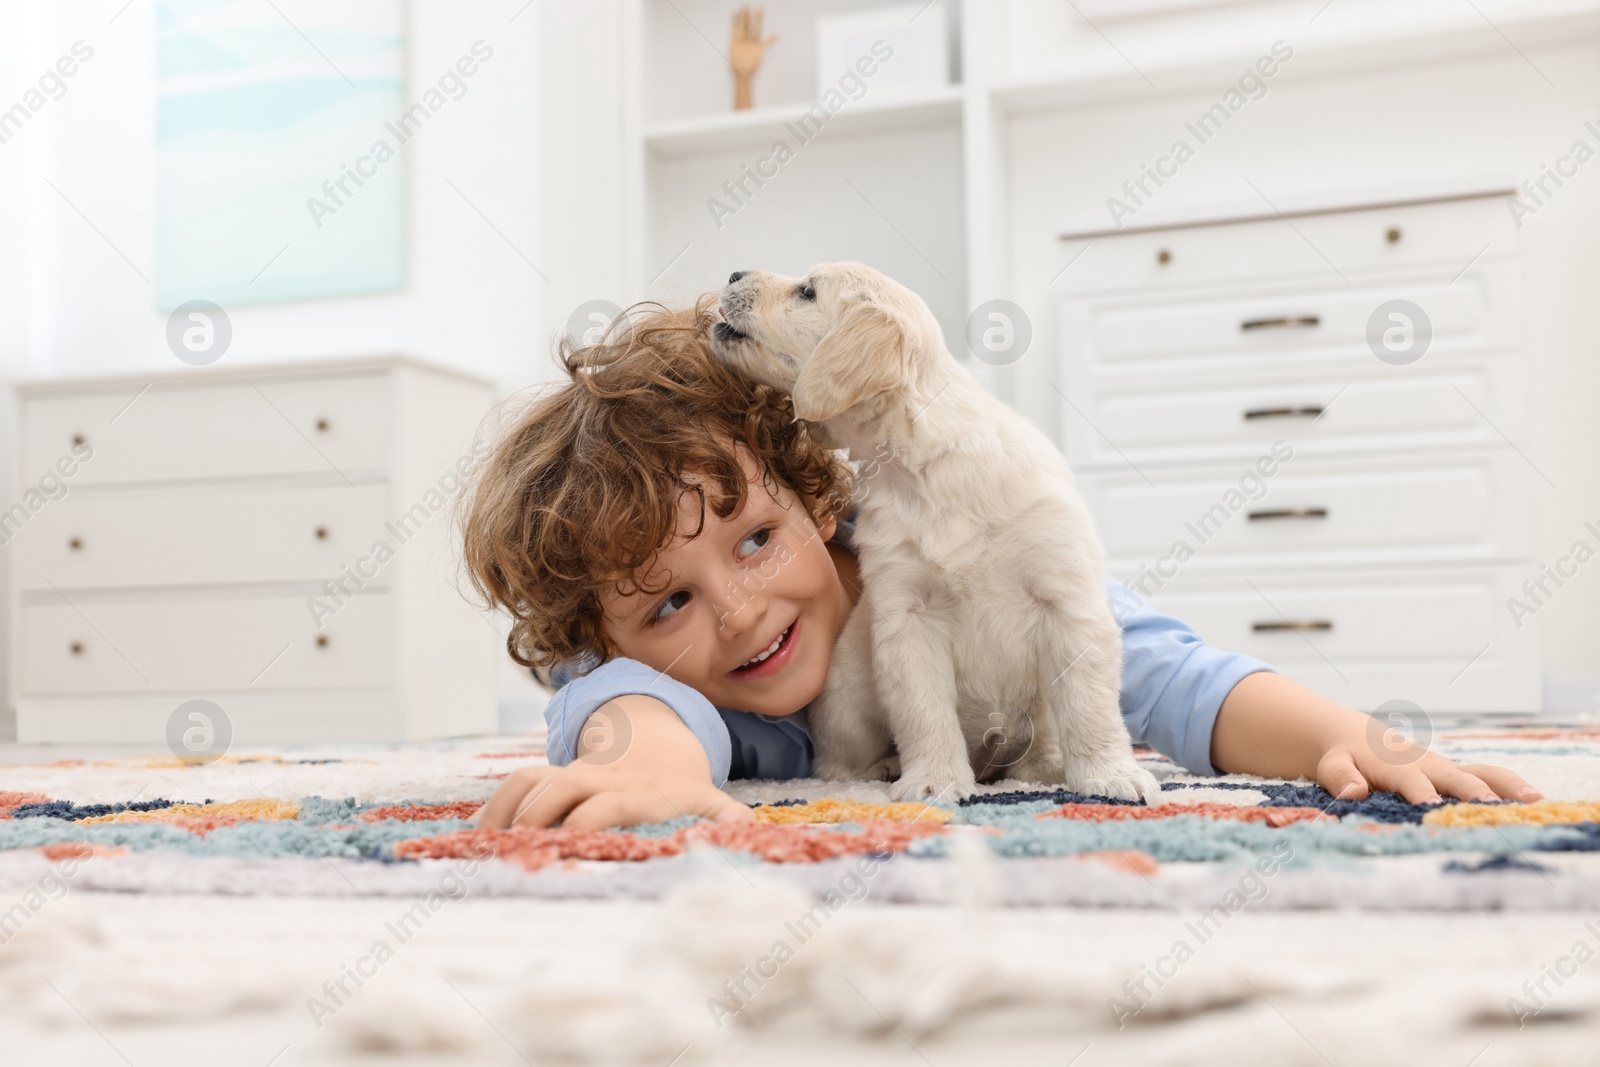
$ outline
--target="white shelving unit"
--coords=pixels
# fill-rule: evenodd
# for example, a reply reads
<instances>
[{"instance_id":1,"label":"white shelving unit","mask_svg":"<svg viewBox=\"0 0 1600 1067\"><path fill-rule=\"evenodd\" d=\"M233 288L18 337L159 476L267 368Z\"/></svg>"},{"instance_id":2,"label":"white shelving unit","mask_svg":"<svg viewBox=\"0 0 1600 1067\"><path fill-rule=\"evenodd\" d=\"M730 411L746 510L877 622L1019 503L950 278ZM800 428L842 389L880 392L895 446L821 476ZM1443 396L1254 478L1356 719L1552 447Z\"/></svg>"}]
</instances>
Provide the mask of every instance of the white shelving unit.
<instances>
[{"instance_id":1,"label":"white shelving unit","mask_svg":"<svg viewBox=\"0 0 1600 1067\"><path fill-rule=\"evenodd\" d=\"M1592 0L1490 5L1493 21L1443 0L1400 5L1351 0L1336 17L1310 19L1304 2L1261 0L1114 23L1106 36L1062 5L1042 0L931 0L945 9L953 81L945 88L910 99L876 100L871 91L842 108L813 141L799 144L790 129L814 103L816 22L831 14L894 6L896 1L789 0L766 7L767 32L779 36L755 79L757 109L733 112L726 59L731 0L621 0L620 90L624 279L629 298L682 298L717 287L731 270L757 267L798 274L816 260L854 258L870 261L921 292L938 315L952 350L964 356L965 315L983 300L1027 295L1014 281L1015 251L1008 239L1012 151L1005 141L1014 119L1177 97L1226 85L1271 43L1263 24L1294 38L1296 76L1332 77L1388 64L1437 63L1505 48L1507 33L1522 47L1547 45L1600 31L1600 6ZM795 158L739 205L721 189L782 138L795 149ZM1013 403L1021 386L1006 369L970 361L976 376ZM714 197L737 209L719 224L706 202Z\"/></svg>"},{"instance_id":2,"label":"white shelving unit","mask_svg":"<svg viewBox=\"0 0 1600 1067\"><path fill-rule=\"evenodd\" d=\"M863 259L917 290L937 313L951 350L964 355L967 315L987 299L1014 300L1032 320L1032 348L1014 365L967 364L987 387L1063 445L1074 431L1059 395L1075 357L1059 326L1064 302L1103 283L1117 241L1107 204L1279 42L1294 56L1131 222L1145 231L1235 219L1277 219L1312 206L1441 201L1471 191L1517 189L1570 151L1600 107L1600 0L1338 0L1243 0L1153 16L1090 21L1060 0L943 0L952 80L916 99L866 95L847 104L773 176L715 215L707 204L779 140L817 99L816 21L831 14L891 6L894 0L787 0L766 4L767 32L779 35L755 80L756 110L735 114L726 52L734 0L590 0L545 16L566 38L546 37L547 129L555 130L545 255L568 269L552 274L548 320L554 327L586 299L682 301L719 287L731 271L756 268L797 275L819 260ZM1582 330L1597 279L1591 236L1600 226L1600 186L1586 168L1516 233L1508 257L1521 278L1529 435L1522 447L1539 471L1532 484L1535 537L1523 567L1561 558L1600 507L1600 491L1589 474L1600 436L1579 401L1600 389L1600 376ZM1541 612L1544 706L1555 711L1587 712L1600 702L1600 676L1584 636L1600 623L1600 590L1573 582ZM1067 231L1103 236L1067 241Z\"/></svg>"},{"instance_id":3,"label":"white shelving unit","mask_svg":"<svg viewBox=\"0 0 1600 1067\"><path fill-rule=\"evenodd\" d=\"M962 30L965 8L953 0L932 0L945 6L953 83L907 97L868 85L858 99L848 99L812 137L801 126L816 99L816 20L877 5L817 0L768 5L766 32L779 36L755 79L756 109L731 111L731 77L725 61L730 6L721 0L627 0L623 51L624 185L628 199L628 282L632 294L680 299L718 286L732 270L752 268L799 274L816 261L851 258L872 262L924 293L951 339L961 336L973 278L965 219L972 215L966 129L974 88L964 77L972 35ZM745 177L746 194L728 195L723 182L737 183L781 140L794 154L760 185ZM733 211L713 213L712 198Z\"/></svg>"}]
</instances>

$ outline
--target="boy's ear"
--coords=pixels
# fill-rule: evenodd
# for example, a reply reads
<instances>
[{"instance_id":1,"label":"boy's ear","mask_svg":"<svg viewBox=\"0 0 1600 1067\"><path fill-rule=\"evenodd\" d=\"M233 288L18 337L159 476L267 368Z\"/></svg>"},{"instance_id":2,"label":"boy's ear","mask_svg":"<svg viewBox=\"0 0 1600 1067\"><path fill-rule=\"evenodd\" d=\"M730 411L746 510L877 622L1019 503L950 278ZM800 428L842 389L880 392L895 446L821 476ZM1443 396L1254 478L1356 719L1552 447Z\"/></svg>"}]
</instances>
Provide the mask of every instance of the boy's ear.
<instances>
[{"instance_id":1,"label":"boy's ear","mask_svg":"<svg viewBox=\"0 0 1600 1067\"><path fill-rule=\"evenodd\" d=\"M802 495L801 499L810 514L818 532L819 539L825 542L833 536L837 529L838 517L836 512L824 508L822 501L814 497Z\"/></svg>"},{"instance_id":2,"label":"boy's ear","mask_svg":"<svg viewBox=\"0 0 1600 1067\"><path fill-rule=\"evenodd\" d=\"M863 302L849 309L819 342L797 377L792 393L796 417L812 422L824 422L868 398L897 386L905 377L907 365L907 330L904 318L874 302Z\"/></svg>"}]
</instances>

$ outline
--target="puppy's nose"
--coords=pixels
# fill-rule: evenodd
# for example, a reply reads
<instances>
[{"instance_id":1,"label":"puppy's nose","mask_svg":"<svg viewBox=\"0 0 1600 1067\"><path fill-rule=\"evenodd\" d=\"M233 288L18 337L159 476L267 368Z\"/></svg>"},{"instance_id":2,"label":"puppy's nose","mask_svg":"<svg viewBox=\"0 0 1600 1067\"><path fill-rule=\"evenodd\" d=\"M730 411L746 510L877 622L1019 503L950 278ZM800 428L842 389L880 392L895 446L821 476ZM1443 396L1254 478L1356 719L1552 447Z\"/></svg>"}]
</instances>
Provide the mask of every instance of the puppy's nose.
<instances>
[{"instance_id":1,"label":"puppy's nose","mask_svg":"<svg viewBox=\"0 0 1600 1067\"><path fill-rule=\"evenodd\" d=\"M750 272L744 271L735 271L729 277L729 284L736 283Z\"/></svg>"}]
</instances>

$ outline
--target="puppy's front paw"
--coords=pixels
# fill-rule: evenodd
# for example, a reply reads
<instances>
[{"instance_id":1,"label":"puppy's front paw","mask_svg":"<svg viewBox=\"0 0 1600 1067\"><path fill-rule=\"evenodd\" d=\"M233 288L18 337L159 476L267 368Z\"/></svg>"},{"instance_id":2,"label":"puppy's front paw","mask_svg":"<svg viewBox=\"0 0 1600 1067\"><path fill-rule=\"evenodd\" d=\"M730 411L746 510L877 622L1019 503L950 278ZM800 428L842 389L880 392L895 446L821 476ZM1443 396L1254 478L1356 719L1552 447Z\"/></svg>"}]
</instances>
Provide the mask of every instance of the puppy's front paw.
<instances>
[{"instance_id":1,"label":"puppy's front paw","mask_svg":"<svg viewBox=\"0 0 1600 1067\"><path fill-rule=\"evenodd\" d=\"M958 801L971 795L975 790L975 782L970 776L964 780L947 778L943 779L913 775L900 778L889 786L891 800L900 801L933 800Z\"/></svg>"},{"instance_id":2,"label":"puppy's front paw","mask_svg":"<svg viewBox=\"0 0 1600 1067\"><path fill-rule=\"evenodd\" d=\"M1072 767L1070 759L1066 775L1066 787L1074 792L1128 801L1142 801L1147 804L1158 804L1161 797L1160 785L1153 775L1141 768L1130 757L1124 761L1086 761L1077 768Z\"/></svg>"}]
</instances>

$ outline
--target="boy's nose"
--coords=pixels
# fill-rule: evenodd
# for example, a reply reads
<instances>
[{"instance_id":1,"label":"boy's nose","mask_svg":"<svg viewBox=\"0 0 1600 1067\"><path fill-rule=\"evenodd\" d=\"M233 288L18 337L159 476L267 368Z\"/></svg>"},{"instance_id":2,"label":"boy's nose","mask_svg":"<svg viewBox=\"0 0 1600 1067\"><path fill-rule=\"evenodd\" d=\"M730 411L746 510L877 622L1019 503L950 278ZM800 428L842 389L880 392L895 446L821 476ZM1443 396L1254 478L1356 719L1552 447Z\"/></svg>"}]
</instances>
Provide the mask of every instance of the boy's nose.
<instances>
[{"instance_id":1,"label":"boy's nose","mask_svg":"<svg viewBox=\"0 0 1600 1067\"><path fill-rule=\"evenodd\" d=\"M735 271L729 277L729 284L736 283L750 272L744 271Z\"/></svg>"}]
</instances>

